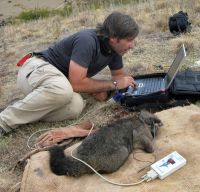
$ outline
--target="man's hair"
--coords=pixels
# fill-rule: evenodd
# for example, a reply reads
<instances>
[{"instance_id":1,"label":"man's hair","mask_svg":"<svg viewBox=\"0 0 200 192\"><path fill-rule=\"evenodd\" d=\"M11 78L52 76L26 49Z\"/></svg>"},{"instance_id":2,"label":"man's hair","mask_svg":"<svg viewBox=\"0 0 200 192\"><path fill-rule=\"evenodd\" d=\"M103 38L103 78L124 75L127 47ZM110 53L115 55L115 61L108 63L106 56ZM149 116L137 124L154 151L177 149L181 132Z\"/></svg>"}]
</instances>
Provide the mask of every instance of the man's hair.
<instances>
[{"instance_id":1,"label":"man's hair","mask_svg":"<svg viewBox=\"0 0 200 192\"><path fill-rule=\"evenodd\" d=\"M123 14L119 12L114 12L107 16L107 17L103 23L101 24L97 24L96 31L97 29L97 34L104 37L105 38L111 37L115 37L121 39L129 37L133 37L134 38L138 35L139 31L139 28L137 24L134 20L134 19L129 16L130 15Z\"/></svg>"}]
</instances>

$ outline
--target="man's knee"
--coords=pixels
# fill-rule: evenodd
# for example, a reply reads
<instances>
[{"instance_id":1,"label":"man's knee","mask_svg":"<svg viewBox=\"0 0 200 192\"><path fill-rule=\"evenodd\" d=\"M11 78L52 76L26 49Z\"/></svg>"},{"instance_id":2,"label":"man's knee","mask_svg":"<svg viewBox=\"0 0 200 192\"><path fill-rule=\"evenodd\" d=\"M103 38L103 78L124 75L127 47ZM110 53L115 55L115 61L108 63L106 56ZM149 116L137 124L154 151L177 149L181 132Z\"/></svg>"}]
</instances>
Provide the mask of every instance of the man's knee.
<instances>
[{"instance_id":1,"label":"man's knee","mask_svg":"<svg viewBox=\"0 0 200 192\"><path fill-rule=\"evenodd\" d=\"M85 106L85 102L79 94L75 93L74 92L71 100L69 104L62 106L64 107L59 108L56 110L51 112L45 116L42 120L43 121L49 122L56 121L60 121L70 119L75 119L80 115L82 111Z\"/></svg>"}]
</instances>

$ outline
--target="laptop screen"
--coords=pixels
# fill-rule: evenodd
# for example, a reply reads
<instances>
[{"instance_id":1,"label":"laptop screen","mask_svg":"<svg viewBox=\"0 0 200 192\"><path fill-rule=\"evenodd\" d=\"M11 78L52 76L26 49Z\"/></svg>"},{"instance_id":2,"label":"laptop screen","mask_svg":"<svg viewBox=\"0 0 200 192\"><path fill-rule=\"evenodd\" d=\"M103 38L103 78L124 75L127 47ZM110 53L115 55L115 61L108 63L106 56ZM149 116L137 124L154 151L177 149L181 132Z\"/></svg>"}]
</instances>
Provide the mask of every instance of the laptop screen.
<instances>
[{"instance_id":1,"label":"laptop screen","mask_svg":"<svg viewBox=\"0 0 200 192\"><path fill-rule=\"evenodd\" d=\"M165 78L166 78L165 83L166 81L166 88L168 89L172 82L176 74L177 73L180 66L180 64L183 59L186 55L186 52L184 44L183 44L179 50L175 58L168 71Z\"/></svg>"}]
</instances>

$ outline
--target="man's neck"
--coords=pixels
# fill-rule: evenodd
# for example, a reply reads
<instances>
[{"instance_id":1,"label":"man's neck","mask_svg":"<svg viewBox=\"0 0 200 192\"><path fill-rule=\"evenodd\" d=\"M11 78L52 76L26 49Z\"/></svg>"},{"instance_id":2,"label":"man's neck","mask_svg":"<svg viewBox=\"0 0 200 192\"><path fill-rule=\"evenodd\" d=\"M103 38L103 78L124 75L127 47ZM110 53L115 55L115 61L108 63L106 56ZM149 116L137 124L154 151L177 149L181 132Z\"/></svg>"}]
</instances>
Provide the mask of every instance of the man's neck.
<instances>
[{"instance_id":1,"label":"man's neck","mask_svg":"<svg viewBox=\"0 0 200 192\"><path fill-rule=\"evenodd\" d=\"M99 40L101 53L105 56L110 56L113 52L113 51L108 42L108 38L102 36L98 36L98 38Z\"/></svg>"}]
</instances>

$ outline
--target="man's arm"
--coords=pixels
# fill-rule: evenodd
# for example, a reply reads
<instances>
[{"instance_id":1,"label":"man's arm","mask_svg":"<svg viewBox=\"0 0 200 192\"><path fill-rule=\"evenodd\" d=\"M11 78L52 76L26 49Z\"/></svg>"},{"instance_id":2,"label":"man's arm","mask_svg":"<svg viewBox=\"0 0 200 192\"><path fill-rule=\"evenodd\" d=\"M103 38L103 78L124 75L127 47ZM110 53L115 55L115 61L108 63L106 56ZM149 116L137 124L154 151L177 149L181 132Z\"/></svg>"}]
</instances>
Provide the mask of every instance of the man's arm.
<instances>
[{"instance_id":1,"label":"man's arm","mask_svg":"<svg viewBox=\"0 0 200 192\"><path fill-rule=\"evenodd\" d=\"M97 80L90 78L87 77L87 71L88 69L78 64L72 60L70 61L69 72L69 80L75 92L90 93L105 92L103 91L113 90L116 88L111 80Z\"/></svg>"},{"instance_id":2,"label":"man's arm","mask_svg":"<svg viewBox=\"0 0 200 192\"><path fill-rule=\"evenodd\" d=\"M114 84L113 85L113 80L97 80L90 78L87 77L87 71L88 69L71 60L70 62L69 71L69 80L75 92L90 93L107 92L105 91L113 90L116 88ZM113 76L117 81L117 89L121 89L125 88L129 86L135 86L135 84L134 79L130 76L125 76L121 74L123 74L123 70L114 70L111 72Z\"/></svg>"}]
</instances>

